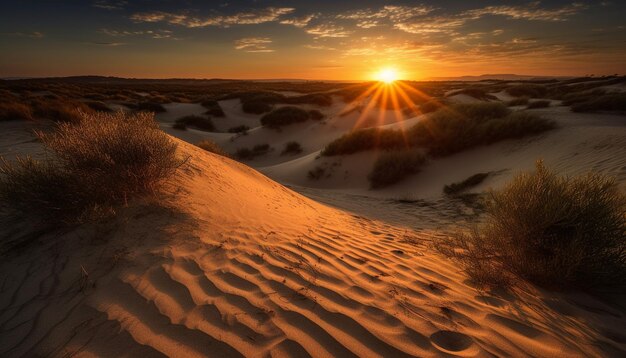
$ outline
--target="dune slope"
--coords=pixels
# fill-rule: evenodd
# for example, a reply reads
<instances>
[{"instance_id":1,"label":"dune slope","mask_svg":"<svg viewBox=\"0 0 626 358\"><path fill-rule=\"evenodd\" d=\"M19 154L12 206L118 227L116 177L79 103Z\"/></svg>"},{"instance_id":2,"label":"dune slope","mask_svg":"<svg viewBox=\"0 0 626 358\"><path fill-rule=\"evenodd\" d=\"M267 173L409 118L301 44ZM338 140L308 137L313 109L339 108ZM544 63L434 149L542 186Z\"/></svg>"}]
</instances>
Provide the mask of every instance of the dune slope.
<instances>
[{"instance_id":1,"label":"dune slope","mask_svg":"<svg viewBox=\"0 0 626 358\"><path fill-rule=\"evenodd\" d=\"M626 351L624 308L580 294L553 294L529 286L515 293L478 292L454 264L434 254L428 244L439 232L416 232L345 213L315 202L293 192L244 165L203 151L179 140L181 153L191 159L159 203L151 201L134 203L119 212L115 220L97 225L86 225L73 231L40 237L36 245L8 255L0 265L0 356L84 356L275 357L338 356L385 357L454 355L463 356L548 356L621 355ZM13 238L28 235L21 227L1 234Z\"/></svg>"}]
</instances>

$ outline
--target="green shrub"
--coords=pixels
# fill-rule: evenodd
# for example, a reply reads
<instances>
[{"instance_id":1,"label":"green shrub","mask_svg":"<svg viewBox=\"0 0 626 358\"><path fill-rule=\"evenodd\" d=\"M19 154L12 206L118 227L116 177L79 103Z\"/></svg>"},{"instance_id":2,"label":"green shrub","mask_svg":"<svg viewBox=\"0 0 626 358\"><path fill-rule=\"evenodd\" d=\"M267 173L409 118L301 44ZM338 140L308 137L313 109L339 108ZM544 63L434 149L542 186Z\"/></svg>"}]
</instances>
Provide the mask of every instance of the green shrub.
<instances>
[{"instance_id":1,"label":"green shrub","mask_svg":"<svg viewBox=\"0 0 626 358\"><path fill-rule=\"evenodd\" d=\"M33 120L33 115L30 107L22 103L12 102L5 102L0 104L0 122L4 121L17 120Z\"/></svg>"},{"instance_id":2,"label":"green shrub","mask_svg":"<svg viewBox=\"0 0 626 358\"><path fill-rule=\"evenodd\" d=\"M197 144L197 146L205 150L222 156L229 157L229 156L221 147L211 140L205 139Z\"/></svg>"},{"instance_id":3,"label":"green shrub","mask_svg":"<svg viewBox=\"0 0 626 358\"><path fill-rule=\"evenodd\" d=\"M282 128L280 127L284 126L289 125L294 123L303 122L309 119L310 115L307 111L298 107L290 106L286 106L274 110L271 112L261 117L261 124L266 127L274 129Z\"/></svg>"},{"instance_id":4,"label":"green shrub","mask_svg":"<svg viewBox=\"0 0 626 358\"><path fill-rule=\"evenodd\" d=\"M208 109L205 113L205 114L216 117L224 117L225 115L224 111L223 110L217 101L213 100L205 100L200 103L204 107Z\"/></svg>"},{"instance_id":5,"label":"green shrub","mask_svg":"<svg viewBox=\"0 0 626 358\"><path fill-rule=\"evenodd\" d=\"M534 101L530 102L527 106L527 109L531 109L544 108L550 107L551 102L548 100L536 100L538 101Z\"/></svg>"},{"instance_id":6,"label":"green shrub","mask_svg":"<svg viewBox=\"0 0 626 358\"><path fill-rule=\"evenodd\" d=\"M572 107L572 111L577 112L610 111L626 111L626 93L617 93L613 94L608 94L596 97L573 105Z\"/></svg>"},{"instance_id":7,"label":"green shrub","mask_svg":"<svg viewBox=\"0 0 626 358\"><path fill-rule=\"evenodd\" d=\"M522 97L515 98L511 100L509 100L506 104L509 106L517 106L528 105L529 101L529 97L524 96Z\"/></svg>"},{"instance_id":8,"label":"green shrub","mask_svg":"<svg viewBox=\"0 0 626 358\"><path fill-rule=\"evenodd\" d=\"M292 154L292 155L301 153L303 151L302 147L299 143L294 141L289 141L291 142L286 143L281 155Z\"/></svg>"},{"instance_id":9,"label":"green shrub","mask_svg":"<svg viewBox=\"0 0 626 358\"><path fill-rule=\"evenodd\" d=\"M0 200L3 213L23 217L35 216L45 220L52 218L66 222L77 221L97 209L123 204L134 197L157 191L164 180L170 177L183 162L175 156L176 146L158 126L150 113L141 113L130 115L120 112L110 114L99 112L88 114L81 112L79 121L75 123L60 123L53 133L37 133L45 148L52 153L51 159L41 162L30 159L19 159L13 162L3 162L0 171Z\"/></svg>"},{"instance_id":10,"label":"green shrub","mask_svg":"<svg viewBox=\"0 0 626 358\"><path fill-rule=\"evenodd\" d=\"M521 84L517 85L514 85L507 88L505 90L509 95L517 97L521 97L523 96L533 98L541 98L546 96L548 92L546 86L537 84Z\"/></svg>"},{"instance_id":11,"label":"green shrub","mask_svg":"<svg viewBox=\"0 0 626 358\"><path fill-rule=\"evenodd\" d=\"M270 104L264 102L258 101L249 101L247 102L243 102L242 105L242 110L247 113L256 114L260 114L268 112L272 110L273 106Z\"/></svg>"},{"instance_id":12,"label":"green shrub","mask_svg":"<svg viewBox=\"0 0 626 358\"><path fill-rule=\"evenodd\" d=\"M210 118L194 115L189 115L184 117L177 119L173 128L180 129L185 129L189 127L195 128L199 130L211 132L215 130L215 126Z\"/></svg>"},{"instance_id":13,"label":"green shrub","mask_svg":"<svg viewBox=\"0 0 626 358\"><path fill-rule=\"evenodd\" d=\"M417 173L422 165L426 160L424 154L419 151L414 149L402 150L385 152L381 153L375 162L372 170L368 177L372 188L379 188L395 184L411 174Z\"/></svg>"},{"instance_id":14,"label":"green shrub","mask_svg":"<svg viewBox=\"0 0 626 358\"><path fill-rule=\"evenodd\" d=\"M502 191L492 193L486 207L488 217L484 224L469 234L458 234L440 245L441 251L460 260L470 277L482 284L509 284L512 277L520 277L540 285L564 287L591 288L625 287L626 279L626 197L614 180L598 174L591 174L571 178L558 176L546 168L539 161L535 172L522 174L513 179Z\"/></svg>"},{"instance_id":15,"label":"green shrub","mask_svg":"<svg viewBox=\"0 0 626 358\"><path fill-rule=\"evenodd\" d=\"M459 193L477 185L483 182L489 175L489 173L478 173L473 175L458 183L454 183L447 185L445 185L443 190L445 194L450 195L455 195Z\"/></svg>"},{"instance_id":16,"label":"green shrub","mask_svg":"<svg viewBox=\"0 0 626 358\"><path fill-rule=\"evenodd\" d=\"M356 153L362 151L376 149L376 148L389 150L390 149L399 149L407 146L404 135L401 131L373 128L368 128L347 133L327 145L322 152L323 156L346 155Z\"/></svg>"}]
</instances>

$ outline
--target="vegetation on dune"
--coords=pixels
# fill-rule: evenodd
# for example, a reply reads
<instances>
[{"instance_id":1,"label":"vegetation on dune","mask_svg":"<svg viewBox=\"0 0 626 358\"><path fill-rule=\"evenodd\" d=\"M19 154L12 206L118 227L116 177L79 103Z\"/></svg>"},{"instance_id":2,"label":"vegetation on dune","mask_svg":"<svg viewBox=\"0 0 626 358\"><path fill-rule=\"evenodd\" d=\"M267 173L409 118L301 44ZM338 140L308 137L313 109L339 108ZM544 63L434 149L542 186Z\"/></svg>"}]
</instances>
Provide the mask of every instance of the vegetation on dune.
<instances>
[{"instance_id":1,"label":"vegetation on dune","mask_svg":"<svg viewBox=\"0 0 626 358\"><path fill-rule=\"evenodd\" d=\"M313 180L316 181L322 179L325 175L326 177L326 169L321 166L317 166L313 169L308 171L307 176L309 180Z\"/></svg>"},{"instance_id":2,"label":"vegetation on dune","mask_svg":"<svg viewBox=\"0 0 626 358\"><path fill-rule=\"evenodd\" d=\"M214 142L208 139L205 139L195 145L205 150L222 156L229 157L229 154L224 151L221 147Z\"/></svg>"},{"instance_id":3,"label":"vegetation on dune","mask_svg":"<svg viewBox=\"0 0 626 358\"><path fill-rule=\"evenodd\" d=\"M84 104L96 111L107 112L112 112L112 111L107 104L101 101L98 101L93 100L89 101L84 101Z\"/></svg>"},{"instance_id":4,"label":"vegetation on dune","mask_svg":"<svg viewBox=\"0 0 626 358\"><path fill-rule=\"evenodd\" d=\"M485 223L470 233L459 233L437 245L442 252L460 261L471 278L479 284L488 285L509 285L515 277L521 277L537 284L554 287L599 288L626 287L626 197L614 180L598 174L590 174L577 177L561 177L552 172L539 162L534 172L521 174L515 178L501 191L491 193L486 206L487 218Z\"/></svg>"},{"instance_id":5,"label":"vegetation on dune","mask_svg":"<svg viewBox=\"0 0 626 358\"><path fill-rule=\"evenodd\" d=\"M517 97L521 97L523 96L533 98L544 98L548 93L548 89L545 85L537 84L527 83L525 84L520 84L511 86L506 88L505 90L509 95Z\"/></svg>"},{"instance_id":6,"label":"vegetation on dune","mask_svg":"<svg viewBox=\"0 0 626 358\"><path fill-rule=\"evenodd\" d=\"M310 110L308 111L309 115L309 118L316 121L319 121L325 118L324 114L321 111L317 110Z\"/></svg>"},{"instance_id":7,"label":"vegetation on dune","mask_svg":"<svg viewBox=\"0 0 626 358\"><path fill-rule=\"evenodd\" d=\"M166 109L160 103L147 101L149 102L140 102L133 106L134 111L143 111L148 112L161 113L166 112Z\"/></svg>"},{"instance_id":8,"label":"vegetation on dune","mask_svg":"<svg viewBox=\"0 0 626 358\"><path fill-rule=\"evenodd\" d=\"M286 106L274 110L260 118L261 124L266 127L274 129L278 129L284 126L289 125L294 123L303 122L310 118L310 113L307 111L298 107L292 106Z\"/></svg>"},{"instance_id":9,"label":"vegetation on dune","mask_svg":"<svg viewBox=\"0 0 626 358\"><path fill-rule=\"evenodd\" d=\"M150 113L127 114L120 112L111 114L99 112L89 113L80 112L80 119L74 123L60 123L54 132L37 134L45 147L53 155L45 161L38 161L28 158L2 162L0 166L0 212L19 218L35 217L47 221L76 222L107 209L127 203L132 198L157 191L164 180L170 177L183 162L175 156L176 146L165 133L161 131Z\"/></svg>"},{"instance_id":10,"label":"vegetation on dune","mask_svg":"<svg viewBox=\"0 0 626 358\"><path fill-rule=\"evenodd\" d=\"M553 122L538 116L524 112L511 112L503 103L490 103L460 104L443 108L433 113L404 132L394 130L374 128L354 131L343 136L328 144L321 154L327 156L352 154L360 151L376 149L386 150L410 147L420 147L426 149L430 155L449 155L476 146L489 144L506 139L518 138L539 133L554 128Z\"/></svg>"},{"instance_id":11,"label":"vegetation on dune","mask_svg":"<svg viewBox=\"0 0 626 358\"><path fill-rule=\"evenodd\" d=\"M190 115L177 119L173 127L173 128L177 129L184 130L188 127L191 127L199 130L211 132L215 131L215 127L211 119L207 117L205 117L194 115Z\"/></svg>"},{"instance_id":12,"label":"vegetation on dune","mask_svg":"<svg viewBox=\"0 0 626 358\"><path fill-rule=\"evenodd\" d=\"M399 182L407 176L418 172L420 167L426 161L426 157L421 151L414 149L407 149L403 150L396 150L381 153L375 162L372 170L368 177L372 188L381 188Z\"/></svg>"},{"instance_id":13,"label":"vegetation on dune","mask_svg":"<svg viewBox=\"0 0 626 358\"><path fill-rule=\"evenodd\" d=\"M481 183L488 177L490 173L478 173L471 176L460 182L447 185L444 185L443 192L448 195L455 195L475 186Z\"/></svg>"},{"instance_id":14,"label":"vegetation on dune","mask_svg":"<svg viewBox=\"0 0 626 358\"><path fill-rule=\"evenodd\" d=\"M216 117L224 117L225 115L224 111L223 110L217 101L213 100L203 100L200 104L208 110L205 113L205 114Z\"/></svg>"},{"instance_id":15,"label":"vegetation on dune","mask_svg":"<svg viewBox=\"0 0 626 358\"><path fill-rule=\"evenodd\" d=\"M577 112L611 111L626 111L626 93L614 93L612 94L607 94L588 99L572 105L572 111Z\"/></svg>"},{"instance_id":16,"label":"vegetation on dune","mask_svg":"<svg viewBox=\"0 0 626 358\"><path fill-rule=\"evenodd\" d=\"M270 151L271 147L267 144L256 144L252 149L248 148L238 148L235 154L235 157L241 160L251 160L258 156L265 155Z\"/></svg>"},{"instance_id":17,"label":"vegetation on dune","mask_svg":"<svg viewBox=\"0 0 626 358\"><path fill-rule=\"evenodd\" d=\"M523 96L521 97L515 98L506 102L507 106L523 106L528 105L529 101L529 97Z\"/></svg>"},{"instance_id":18,"label":"vegetation on dune","mask_svg":"<svg viewBox=\"0 0 626 358\"><path fill-rule=\"evenodd\" d=\"M302 152L303 150L302 146L298 142L294 141L290 141L290 142L285 143L285 147L281 153L281 155L288 155L286 154L293 155L298 154Z\"/></svg>"},{"instance_id":19,"label":"vegetation on dune","mask_svg":"<svg viewBox=\"0 0 626 358\"><path fill-rule=\"evenodd\" d=\"M332 97L325 93L311 93L313 94L308 94L300 96L284 97L281 101L276 103L297 104L311 104L321 106L328 106L332 105Z\"/></svg>"},{"instance_id":20,"label":"vegetation on dune","mask_svg":"<svg viewBox=\"0 0 626 358\"><path fill-rule=\"evenodd\" d=\"M236 133L247 134L247 133L250 128L249 126L245 125L238 125L240 126L235 126L228 129L228 132L231 133Z\"/></svg>"},{"instance_id":21,"label":"vegetation on dune","mask_svg":"<svg viewBox=\"0 0 626 358\"><path fill-rule=\"evenodd\" d=\"M494 95L488 93L485 89L476 87L469 87L459 90L457 90L449 94L448 96L461 95L466 95L479 100L498 100Z\"/></svg>"},{"instance_id":22,"label":"vegetation on dune","mask_svg":"<svg viewBox=\"0 0 626 358\"><path fill-rule=\"evenodd\" d=\"M551 103L549 100L538 100L530 102L527 106L527 109L532 109L545 108L550 107Z\"/></svg>"},{"instance_id":23,"label":"vegetation on dune","mask_svg":"<svg viewBox=\"0 0 626 358\"><path fill-rule=\"evenodd\" d=\"M0 104L0 122L4 121L17 120L33 120L33 114L30 107L24 104L16 102L4 102Z\"/></svg>"}]
</instances>

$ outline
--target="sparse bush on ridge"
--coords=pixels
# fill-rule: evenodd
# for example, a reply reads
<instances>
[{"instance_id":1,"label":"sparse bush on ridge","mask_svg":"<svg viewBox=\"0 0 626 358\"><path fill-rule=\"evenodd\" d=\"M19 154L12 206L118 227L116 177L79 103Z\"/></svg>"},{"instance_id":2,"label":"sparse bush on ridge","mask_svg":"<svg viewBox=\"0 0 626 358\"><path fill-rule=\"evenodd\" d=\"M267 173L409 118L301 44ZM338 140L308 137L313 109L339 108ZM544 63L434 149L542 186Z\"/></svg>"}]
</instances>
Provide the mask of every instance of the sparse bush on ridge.
<instances>
[{"instance_id":1,"label":"sparse bush on ridge","mask_svg":"<svg viewBox=\"0 0 626 358\"><path fill-rule=\"evenodd\" d=\"M185 130L188 126L199 130L211 132L215 131L215 127L211 119L207 117L204 117L196 115L190 115L177 119L173 127L173 128L178 129Z\"/></svg>"},{"instance_id":2,"label":"sparse bush on ridge","mask_svg":"<svg viewBox=\"0 0 626 358\"><path fill-rule=\"evenodd\" d=\"M479 100L496 100L498 99L494 95L490 94L485 90L481 88L473 87L469 87L471 88L460 89L462 90L457 90L449 94L448 96L461 95L461 94L466 95Z\"/></svg>"},{"instance_id":3,"label":"sparse bush on ridge","mask_svg":"<svg viewBox=\"0 0 626 358\"><path fill-rule=\"evenodd\" d=\"M200 103L204 107L208 109L205 113L205 114L216 117L224 117L225 115L224 111L223 110L217 101L213 100L205 100Z\"/></svg>"},{"instance_id":4,"label":"sparse bush on ridge","mask_svg":"<svg viewBox=\"0 0 626 358\"><path fill-rule=\"evenodd\" d=\"M62 99L58 100L45 99L37 98L30 103L33 114L34 117L51 120L57 122L69 122L73 123L81 121L81 116L80 112L89 113L95 112L92 109L82 102Z\"/></svg>"},{"instance_id":5,"label":"sparse bush on ridge","mask_svg":"<svg viewBox=\"0 0 626 358\"><path fill-rule=\"evenodd\" d=\"M228 129L228 132L231 133L236 133L247 134L247 133L250 128L249 126L245 125L240 125L238 126L232 127Z\"/></svg>"},{"instance_id":6,"label":"sparse bush on ridge","mask_svg":"<svg viewBox=\"0 0 626 358\"><path fill-rule=\"evenodd\" d=\"M623 290L626 286L626 197L614 180L598 174L590 174L571 178L556 175L539 162L535 171L518 175L501 191L491 193L486 206L487 218L485 223L477 229L467 234L458 234L438 244L440 251L460 261L471 278L479 284L488 285L508 285L514 277L520 277L540 285L564 287L609 289L615 287Z\"/></svg>"},{"instance_id":7,"label":"sparse bush on ridge","mask_svg":"<svg viewBox=\"0 0 626 358\"><path fill-rule=\"evenodd\" d=\"M302 147L299 143L294 141L290 141L290 142L285 143L285 147L281 153L281 155L292 154L292 155L301 153L303 151Z\"/></svg>"},{"instance_id":8,"label":"sparse bush on ridge","mask_svg":"<svg viewBox=\"0 0 626 358\"><path fill-rule=\"evenodd\" d=\"M278 129L284 126L289 125L294 123L303 122L309 119L310 113L305 110L298 107L290 106L286 106L274 110L271 112L263 116L260 120L262 125L266 127L274 129Z\"/></svg>"},{"instance_id":9,"label":"sparse bush on ridge","mask_svg":"<svg viewBox=\"0 0 626 358\"><path fill-rule=\"evenodd\" d=\"M112 111L104 102L92 100L93 101L84 101L84 104L96 111L107 112L112 112Z\"/></svg>"},{"instance_id":10,"label":"sparse bush on ridge","mask_svg":"<svg viewBox=\"0 0 626 358\"><path fill-rule=\"evenodd\" d=\"M53 154L52 158L42 162L22 158L12 162L4 161L0 167L0 202L2 213L22 217L36 216L43 220L52 219L68 222L79 221L93 212L125 203L132 198L157 191L161 183L173 174L182 163L175 155L176 146L165 133L161 131L150 113L140 113L132 115L121 112L111 114L99 112L89 114L80 112L80 121L73 123L60 123L53 133L36 133L46 148Z\"/></svg>"},{"instance_id":11,"label":"sparse bush on ridge","mask_svg":"<svg viewBox=\"0 0 626 358\"><path fill-rule=\"evenodd\" d=\"M149 102L141 102L134 105L133 109L136 111L141 111L159 113L166 112L166 110L162 105L162 104L155 102L151 102L147 101Z\"/></svg>"},{"instance_id":12,"label":"sparse bush on ridge","mask_svg":"<svg viewBox=\"0 0 626 358\"><path fill-rule=\"evenodd\" d=\"M256 144L252 149L246 148L238 148L235 154L235 157L241 160L251 160L258 156L265 155L270 151L271 147L267 144Z\"/></svg>"},{"instance_id":13,"label":"sparse bush on ridge","mask_svg":"<svg viewBox=\"0 0 626 358\"><path fill-rule=\"evenodd\" d=\"M372 170L368 177L372 188L380 188L394 184L402 180L407 176L418 172L420 167L427 159L421 151L414 149L406 149L402 150L390 151L381 153L375 162Z\"/></svg>"},{"instance_id":14,"label":"sparse bush on ridge","mask_svg":"<svg viewBox=\"0 0 626 358\"><path fill-rule=\"evenodd\" d=\"M205 139L195 145L205 150L222 156L229 157L229 154L224 151L221 147L211 140L207 139Z\"/></svg>"},{"instance_id":15,"label":"sparse bush on ridge","mask_svg":"<svg viewBox=\"0 0 626 358\"><path fill-rule=\"evenodd\" d=\"M527 109L532 109L545 108L550 107L551 103L549 100L538 100L530 102L527 106Z\"/></svg>"},{"instance_id":16,"label":"sparse bush on ridge","mask_svg":"<svg viewBox=\"0 0 626 358\"><path fill-rule=\"evenodd\" d=\"M481 183L488 177L490 173L478 173L471 176L460 182L447 185L444 185L443 192L448 195L455 195L477 185Z\"/></svg>"},{"instance_id":17,"label":"sparse bush on ridge","mask_svg":"<svg viewBox=\"0 0 626 358\"><path fill-rule=\"evenodd\" d=\"M538 84L533 84L527 83L525 84L514 85L506 88L505 91L510 95L516 97L521 97L523 96L533 98L541 98L547 96L548 90L546 86Z\"/></svg>"},{"instance_id":18,"label":"sparse bush on ridge","mask_svg":"<svg viewBox=\"0 0 626 358\"><path fill-rule=\"evenodd\" d=\"M529 97L523 96L521 97L515 98L506 102L506 105L509 106L517 106L528 105L529 101Z\"/></svg>"},{"instance_id":19,"label":"sparse bush on ridge","mask_svg":"<svg viewBox=\"0 0 626 358\"><path fill-rule=\"evenodd\" d=\"M0 104L0 122L4 121L17 120L33 120L33 115L30 107L24 104L16 102L5 102Z\"/></svg>"},{"instance_id":20,"label":"sparse bush on ridge","mask_svg":"<svg viewBox=\"0 0 626 358\"><path fill-rule=\"evenodd\" d=\"M614 93L612 94L607 94L588 99L572 105L572 111L577 112L609 111L626 111L626 93Z\"/></svg>"},{"instance_id":21,"label":"sparse bush on ridge","mask_svg":"<svg viewBox=\"0 0 626 358\"><path fill-rule=\"evenodd\" d=\"M332 99L330 95L323 93L313 93L299 96L289 97L285 97L279 102L290 104L312 104L320 106L328 106L332 105Z\"/></svg>"},{"instance_id":22,"label":"sparse bush on ridge","mask_svg":"<svg viewBox=\"0 0 626 358\"><path fill-rule=\"evenodd\" d=\"M494 143L501 140L518 138L539 133L554 128L553 122L538 116L524 112L511 112L507 107L500 103L489 103L461 104L440 109L404 132L394 130L374 128L354 131L346 134L327 145L321 153L326 156L352 154L360 151L376 149L384 150L397 149L409 147L418 147L426 149L430 155L449 155L472 147Z\"/></svg>"}]
</instances>

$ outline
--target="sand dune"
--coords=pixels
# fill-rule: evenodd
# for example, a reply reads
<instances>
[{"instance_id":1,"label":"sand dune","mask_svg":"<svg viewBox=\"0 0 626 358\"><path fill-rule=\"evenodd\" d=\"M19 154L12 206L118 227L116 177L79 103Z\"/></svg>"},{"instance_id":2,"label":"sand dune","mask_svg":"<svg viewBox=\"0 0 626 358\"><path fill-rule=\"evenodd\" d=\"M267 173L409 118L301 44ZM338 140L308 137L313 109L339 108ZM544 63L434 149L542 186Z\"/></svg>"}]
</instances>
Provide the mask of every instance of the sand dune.
<instances>
[{"instance_id":1,"label":"sand dune","mask_svg":"<svg viewBox=\"0 0 626 358\"><path fill-rule=\"evenodd\" d=\"M139 202L121 211L113 222L83 227L58 237L44 235L26 257L18 254L1 262L0 355L8 357L31 356L109 356L315 357L490 356L621 356L626 349L624 307L584 295L549 293L530 286L511 293L481 292L471 286L455 264L436 255L427 245L441 231L414 231L342 212L305 198L245 166L180 142L180 153L192 159L169 188L162 203Z\"/></svg>"}]
</instances>

